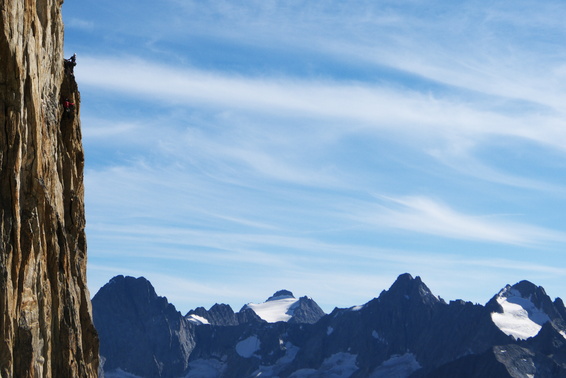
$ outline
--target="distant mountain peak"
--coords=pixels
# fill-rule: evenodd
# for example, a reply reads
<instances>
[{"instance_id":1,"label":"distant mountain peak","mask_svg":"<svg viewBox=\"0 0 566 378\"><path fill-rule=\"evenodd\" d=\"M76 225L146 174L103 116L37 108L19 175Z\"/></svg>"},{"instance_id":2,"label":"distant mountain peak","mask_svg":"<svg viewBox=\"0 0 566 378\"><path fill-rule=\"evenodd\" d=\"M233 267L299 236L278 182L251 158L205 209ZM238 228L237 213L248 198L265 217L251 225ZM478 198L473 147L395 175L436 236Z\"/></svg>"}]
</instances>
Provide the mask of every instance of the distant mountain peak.
<instances>
[{"instance_id":1,"label":"distant mountain peak","mask_svg":"<svg viewBox=\"0 0 566 378\"><path fill-rule=\"evenodd\" d=\"M390 288L389 291L409 291L413 290L416 286L417 288L422 286L426 287L419 276L413 278L411 274L407 273L399 275L395 281ZM426 290L430 291L427 287Z\"/></svg>"},{"instance_id":2,"label":"distant mountain peak","mask_svg":"<svg viewBox=\"0 0 566 378\"><path fill-rule=\"evenodd\" d=\"M527 280L523 280L513 285L506 285L496 296L503 297L519 297L527 299L531 298L534 295L546 295L546 294L543 288L539 287Z\"/></svg>"},{"instance_id":3,"label":"distant mountain peak","mask_svg":"<svg viewBox=\"0 0 566 378\"><path fill-rule=\"evenodd\" d=\"M118 275L110 279L109 284L114 284L123 281L125 278L125 276L123 275Z\"/></svg>"},{"instance_id":4,"label":"distant mountain peak","mask_svg":"<svg viewBox=\"0 0 566 378\"><path fill-rule=\"evenodd\" d=\"M249 303L242 308L243 311L248 308L252 310L261 318L266 321L271 323L281 321L288 321L292 318L294 306L298 300L294 298L294 296L285 295L277 296L276 294L264 302L257 304L253 303Z\"/></svg>"},{"instance_id":5,"label":"distant mountain peak","mask_svg":"<svg viewBox=\"0 0 566 378\"><path fill-rule=\"evenodd\" d=\"M294 297L293 292L286 290L279 290L272 296L262 303L257 304L253 303L247 303L240 311L251 310L262 319L270 323L279 322L279 321L297 323L314 323L320 319L325 314L316 303L312 299L305 296L298 299Z\"/></svg>"},{"instance_id":6,"label":"distant mountain peak","mask_svg":"<svg viewBox=\"0 0 566 378\"><path fill-rule=\"evenodd\" d=\"M444 302L434 295L431 291L423 282L419 276L413 278L409 273L405 273L398 276L398 277L389 290L381 292L380 299L391 298L402 298L413 301L416 300L423 303L432 304Z\"/></svg>"},{"instance_id":7,"label":"distant mountain peak","mask_svg":"<svg viewBox=\"0 0 566 378\"><path fill-rule=\"evenodd\" d=\"M283 299L290 298L295 298L292 292L287 290L283 290L285 289L278 291L268 298L266 302Z\"/></svg>"},{"instance_id":8,"label":"distant mountain peak","mask_svg":"<svg viewBox=\"0 0 566 378\"><path fill-rule=\"evenodd\" d=\"M539 332L544 324L560 316L555 306L542 287L537 286L529 281L524 280L512 285L507 285L495 296L488 303L486 307L492 309L491 317L496 326L504 333L518 339L525 339L536 336Z\"/></svg>"},{"instance_id":9,"label":"distant mountain peak","mask_svg":"<svg viewBox=\"0 0 566 378\"><path fill-rule=\"evenodd\" d=\"M125 300L133 301L137 303L141 306L145 306L146 304L157 300L161 302L168 300L164 297L158 297L152 284L144 277L137 277L137 278L129 276L117 275L110 280L99 292L102 293L109 291L113 292L120 296Z\"/></svg>"},{"instance_id":10,"label":"distant mountain peak","mask_svg":"<svg viewBox=\"0 0 566 378\"><path fill-rule=\"evenodd\" d=\"M522 280L512 286L512 289L516 290L521 293L522 296L525 297L529 296L541 291L546 295L543 288L538 286L537 286L529 281L525 280Z\"/></svg>"},{"instance_id":11,"label":"distant mountain peak","mask_svg":"<svg viewBox=\"0 0 566 378\"><path fill-rule=\"evenodd\" d=\"M137 278L119 275L113 278L99 290L92 300L94 321L100 337L100 353L106 357L105 368L110 370L118 368L124 359L136 362L137 373L143 372L145 376L159 377L168 376L181 376L188 366L188 358L196 343L188 322L165 297L158 296L150 282L143 277Z\"/></svg>"}]
</instances>

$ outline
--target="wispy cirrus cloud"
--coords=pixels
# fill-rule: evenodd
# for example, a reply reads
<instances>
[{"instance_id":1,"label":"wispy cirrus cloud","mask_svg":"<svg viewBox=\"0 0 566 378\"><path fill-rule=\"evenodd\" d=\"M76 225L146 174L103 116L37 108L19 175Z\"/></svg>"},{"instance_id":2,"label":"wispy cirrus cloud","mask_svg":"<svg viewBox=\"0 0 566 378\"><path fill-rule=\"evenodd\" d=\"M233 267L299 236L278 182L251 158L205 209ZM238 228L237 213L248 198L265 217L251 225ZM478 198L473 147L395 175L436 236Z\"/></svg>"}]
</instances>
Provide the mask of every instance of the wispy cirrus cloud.
<instances>
[{"instance_id":1,"label":"wispy cirrus cloud","mask_svg":"<svg viewBox=\"0 0 566 378\"><path fill-rule=\"evenodd\" d=\"M215 162L233 170L237 167L255 171L258 175L290 182L319 185L340 185L334 177L341 175L341 161L330 158L333 148L352 138L368 138L410 148L428 154L439 162L461 173L490 181L537 190L561 190L560 186L541 182L537 179L517 176L501 167L495 167L476 153L494 140L522 140L564 154L566 144L566 130L557 114L543 114L535 110L517 114L513 111L492 109L482 101L423 93L414 90L361 82L281 77L253 77L158 64L135 58L126 62L115 58L87 58L81 64L81 81L90 87L115 92L114 96L129 96L158 105L162 113L156 120L138 122L142 127L129 134L131 140L145 139L147 146L154 146L157 139L162 153L175 155L178 160L194 159L207 160L207 167ZM190 119L163 117L171 107L205 108L215 118L211 131L204 131L203 126L193 126ZM112 127L88 128L85 135L108 132ZM317 166L309 168L307 162L312 161L314 151ZM216 115L228 113L224 120ZM115 131L126 131L118 125Z\"/></svg>"},{"instance_id":2,"label":"wispy cirrus cloud","mask_svg":"<svg viewBox=\"0 0 566 378\"><path fill-rule=\"evenodd\" d=\"M369 206L354 218L363 222L379 227L385 227L449 238L528 246L535 246L542 243L561 243L566 241L566 234L559 231L546 229L519 222L510 221L508 216L494 214L476 215L466 214L455 210L443 203L429 198L420 196L404 197L389 197L381 196L382 203Z\"/></svg>"},{"instance_id":3,"label":"wispy cirrus cloud","mask_svg":"<svg viewBox=\"0 0 566 378\"><path fill-rule=\"evenodd\" d=\"M184 310L213 301L229 301L236 308L248 300L261 301L281 287L312 296L327 306L361 304L385 289L402 271L420 275L439 295L484 301L506 284L529 278L551 290L560 290L564 215L559 210L566 199L563 180L566 139L562 83L566 76L562 49L564 4L555 1L518 3L379 1L362 1L354 7L344 2L210 1L116 2L101 0L66 4L66 8L88 14L93 25L66 24L75 32L67 34L66 45L80 54L75 73L81 87L81 109L86 151L87 207L90 260L98 282L121 271L155 280L160 294L177 299Z\"/></svg>"},{"instance_id":4,"label":"wispy cirrus cloud","mask_svg":"<svg viewBox=\"0 0 566 378\"><path fill-rule=\"evenodd\" d=\"M113 58L94 59L86 58L82 63L81 79L85 85L101 88L170 105L201 106L223 109L237 109L285 117L311 117L343 122L339 132L347 135L361 130L418 136L420 142L430 140L443 140L448 143L455 137L471 139L479 143L485 137L517 137L548 145L563 151L566 134L558 117L551 115L545 116L536 112L517 117L512 114L487 110L469 103L434 97L409 90L402 91L370 84L313 81L288 78L251 78L197 70L176 69L143 61L125 63Z\"/></svg>"},{"instance_id":5,"label":"wispy cirrus cloud","mask_svg":"<svg viewBox=\"0 0 566 378\"><path fill-rule=\"evenodd\" d=\"M323 4L264 2L231 3L227 2L196 2L172 1L188 15L200 15L197 22L202 22L198 29L247 45L274 45L285 50L316 51L329 61L352 61L363 68L381 66L457 88L497 96L522 100L559 109L564 108L556 95L563 92L558 80L562 71L564 55L552 47L564 37L564 29L555 16L566 12L564 4L553 2L542 4L531 1L511 5L507 3L489 4L474 1L463 4L396 2L362 2L356 8L334 1ZM231 26L224 29L213 27L212 19ZM381 81L390 81L391 71L380 76Z\"/></svg>"}]
</instances>

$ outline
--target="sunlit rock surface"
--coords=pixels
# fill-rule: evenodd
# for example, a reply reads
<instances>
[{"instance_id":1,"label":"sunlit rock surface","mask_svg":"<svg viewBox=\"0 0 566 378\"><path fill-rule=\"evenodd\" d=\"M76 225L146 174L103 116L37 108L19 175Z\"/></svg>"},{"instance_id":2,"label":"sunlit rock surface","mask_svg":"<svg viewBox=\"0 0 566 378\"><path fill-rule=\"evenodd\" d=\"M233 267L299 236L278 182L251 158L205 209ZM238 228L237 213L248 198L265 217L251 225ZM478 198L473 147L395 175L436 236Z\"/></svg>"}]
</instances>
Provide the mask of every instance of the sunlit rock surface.
<instances>
[{"instance_id":1,"label":"sunlit rock surface","mask_svg":"<svg viewBox=\"0 0 566 378\"><path fill-rule=\"evenodd\" d=\"M2 5L0 48L0 232L0 377L88 377L98 375L98 338L92 322L90 297L86 284L86 253L83 176L84 155L81 140L79 112L80 98L74 78L70 72L65 73L63 65L63 24L61 14L62 1L40 0L34 1L0 0ZM67 98L76 105L74 110L64 116L62 103Z\"/></svg>"}]
</instances>

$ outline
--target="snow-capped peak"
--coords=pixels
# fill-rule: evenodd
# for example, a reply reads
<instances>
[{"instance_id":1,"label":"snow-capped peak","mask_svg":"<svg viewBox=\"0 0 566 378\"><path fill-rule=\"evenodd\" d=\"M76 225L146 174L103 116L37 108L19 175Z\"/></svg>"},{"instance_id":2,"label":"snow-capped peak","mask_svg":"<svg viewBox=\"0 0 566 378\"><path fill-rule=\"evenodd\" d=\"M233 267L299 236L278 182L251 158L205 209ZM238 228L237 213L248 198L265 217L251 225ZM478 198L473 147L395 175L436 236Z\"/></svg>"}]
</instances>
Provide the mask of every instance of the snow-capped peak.
<instances>
[{"instance_id":1,"label":"snow-capped peak","mask_svg":"<svg viewBox=\"0 0 566 378\"><path fill-rule=\"evenodd\" d=\"M493 312L491 315L492 320L499 329L506 334L518 339L525 339L536 336L539 332L543 324L550 321L550 317L542 310L535 305L532 300L532 295L524 293L524 295L514 287L508 285L494 298L502 308L503 312Z\"/></svg>"},{"instance_id":2,"label":"snow-capped peak","mask_svg":"<svg viewBox=\"0 0 566 378\"><path fill-rule=\"evenodd\" d=\"M295 298L291 292L286 290L279 290L265 302L258 304L250 303L244 306L253 310L259 317L268 322L271 323L282 321L288 321L292 318L295 306L294 306L299 300Z\"/></svg>"},{"instance_id":3,"label":"snow-capped peak","mask_svg":"<svg viewBox=\"0 0 566 378\"><path fill-rule=\"evenodd\" d=\"M268 298L266 302L275 300L291 298L295 298L292 292L287 290L279 290L270 297Z\"/></svg>"}]
</instances>

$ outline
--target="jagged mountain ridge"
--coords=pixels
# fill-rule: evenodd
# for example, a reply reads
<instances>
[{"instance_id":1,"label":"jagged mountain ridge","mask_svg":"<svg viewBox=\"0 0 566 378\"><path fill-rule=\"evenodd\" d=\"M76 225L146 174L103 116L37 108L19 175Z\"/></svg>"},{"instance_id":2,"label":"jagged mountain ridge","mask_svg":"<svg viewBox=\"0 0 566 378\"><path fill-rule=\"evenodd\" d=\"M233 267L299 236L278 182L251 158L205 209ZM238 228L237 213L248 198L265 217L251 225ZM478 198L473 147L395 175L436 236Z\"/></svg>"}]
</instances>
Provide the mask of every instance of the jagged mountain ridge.
<instances>
[{"instance_id":1,"label":"jagged mountain ridge","mask_svg":"<svg viewBox=\"0 0 566 378\"><path fill-rule=\"evenodd\" d=\"M302 377L451 377L458 376L481 377L491 376L504 377L528 376L555 377L566 373L566 344L563 313L565 309L561 300L551 301L542 288L525 281L503 289L484 306L461 300L446 302L433 294L419 277L404 274L399 276L390 288L365 304L347 309L337 308L314 323L283 321L270 323L262 319L247 306L236 314L228 305L213 305L209 311L202 308L191 311L186 317L175 311L170 313L176 320L167 324L176 324L184 319L187 333L192 335L193 345L185 349L186 367L177 369L174 374L150 372L131 358L116 358L108 347L109 335L121 331L113 326L121 315L103 308L98 304L111 302L120 309L128 304L118 295L108 295L117 291L110 283L93 298L95 322L101 337L101 354L113 362L105 367L105 371L124 371L143 377ZM549 317L536 336L523 340L505 332L493 319L493 314L505 313L505 309L497 300L503 298L517 298L513 304L522 305L526 315L535 308ZM199 324L188 320L191 314L206 318L209 324ZM294 299L292 293L278 294L266 302L283 299ZM169 363L154 353L154 357L163 367ZM166 299L157 297L152 292L152 301L167 303ZM245 312L250 317L242 321L238 318ZM132 311L138 317L147 320L139 311ZM105 321L99 318L100 311L105 312ZM119 323L125 326L140 320ZM166 334L176 335L169 329Z\"/></svg>"},{"instance_id":2,"label":"jagged mountain ridge","mask_svg":"<svg viewBox=\"0 0 566 378\"><path fill-rule=\"evenodd\" d=\"M293 293L287 290L280 290L270 297L264 302L259 304L249 303L243 306L236 314L229 305L223 304L215 304L208 310L202 307L197 308L188 312L185 316L188 320L198 325L204 324L226 326L233 325L237 325L249 322L264 322L273 323L279 321L284 321L292 323L307 323L311 324L316 322L325 314L315 301L305 296L298 299L294 297Z\"/></svg>"},{"instance_id":3,"label":"jagged mountain ridge","mask_svg":"<svg viewBox=\"0 0 566 378\"><path fill-rule=\"evenodd\" d=\"M221 326L234 326L250 322L266 322L262 319L251 309L242 309L236 314L229 305L223 304L215 304L207 311L203 306L190 311L186 314L185 318L196 325L207 324Z\"/></svg>"}]
</instances>

